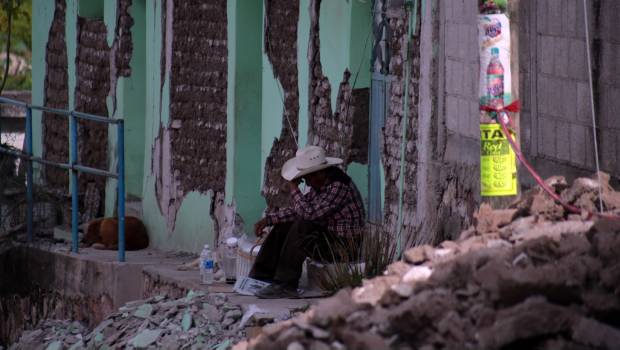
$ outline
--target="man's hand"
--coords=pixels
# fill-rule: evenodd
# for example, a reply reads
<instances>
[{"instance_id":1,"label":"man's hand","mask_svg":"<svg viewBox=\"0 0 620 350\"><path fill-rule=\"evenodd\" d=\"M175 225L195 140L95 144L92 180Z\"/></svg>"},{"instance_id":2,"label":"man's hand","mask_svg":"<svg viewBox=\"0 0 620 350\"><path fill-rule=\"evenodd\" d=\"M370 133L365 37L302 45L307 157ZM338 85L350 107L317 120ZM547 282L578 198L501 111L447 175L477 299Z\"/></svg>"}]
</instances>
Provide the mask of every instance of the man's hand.
<instances>
[{"instance_id":1,"label":"man's hand","mask_svg":"<svg viewBox=\"0 0 620 350\"><path fill-rule=\"evenodd\" d=\"M266 218L263 218L256 223L255 223L254 227L255 233L257 237L261 237L264 233L264 229L267 225L268 226Z\"/></svg>"}]
</instances>

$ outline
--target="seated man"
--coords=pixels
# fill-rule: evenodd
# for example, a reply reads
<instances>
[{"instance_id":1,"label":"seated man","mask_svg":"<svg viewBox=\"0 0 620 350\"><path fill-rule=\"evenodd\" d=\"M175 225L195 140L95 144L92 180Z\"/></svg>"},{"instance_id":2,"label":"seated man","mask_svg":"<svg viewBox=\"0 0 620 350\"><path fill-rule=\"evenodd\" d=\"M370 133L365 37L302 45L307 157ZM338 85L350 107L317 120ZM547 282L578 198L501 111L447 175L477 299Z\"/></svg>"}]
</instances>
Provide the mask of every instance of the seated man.
<instances>
[{"instance_id":1,"label":"seated man","mask_svg":"<svg viewBox=\"0 0 620 350\"><path fill-rule=\"evenodd\" d=\"M274 226L263 244L250 273L250 277L273 283L255 294L261 298L275 298L296 297L299 279L301 275L303 262L307 256L318 256L326 257L333 256L329 249L346 238L361 246L361 236L365 223L365 211L359 191L349 176L334 165L342 163L342 159L327 157L323 148L315 146L309 146L298 151L296 157L286 162L281 171L282 176L289 181L291 192L291 201L289 207L279 209L269 214L255 224L255 233L261 237L266 226ZM303 194L298 187L302 179L309 188L307 193Z\"/></svg>"}]
</instances>

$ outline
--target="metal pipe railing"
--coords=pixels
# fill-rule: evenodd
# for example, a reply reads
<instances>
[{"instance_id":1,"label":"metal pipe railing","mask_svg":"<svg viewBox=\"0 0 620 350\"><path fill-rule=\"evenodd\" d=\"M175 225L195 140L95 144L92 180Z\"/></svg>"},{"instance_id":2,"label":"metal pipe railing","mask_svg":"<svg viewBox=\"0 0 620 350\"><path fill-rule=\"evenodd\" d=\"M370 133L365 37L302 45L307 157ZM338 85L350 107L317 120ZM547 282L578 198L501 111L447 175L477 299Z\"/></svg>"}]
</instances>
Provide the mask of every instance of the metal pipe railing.
<instances>
[{"instance_id":1,"label":"metal pipe railing","mask_svg":"<svg viewBox=\"0 0 620 350\"><path fill-rule=\"evenodd\" d=\"M124 146L124 120L119 118L108 118L81 112L32 105L0 96L0 104L5 104L26 108L25 150L21 152L5 148L0 146L0 152L27 160L27 212L26 216L27 226L27 238L30 243L33 239L34 183L32 162L62 168L70 171L70 185L72 200L71 228L72 238L72 251L77 254L79 245L78 238L78 214L79 210L78 201L78 172L118 179L117 187L118 203L117 213L118 217L118 261L125 262L125 169ZM117 128L117 143L118 159L117 172L115 173L78 164L78 136L77 119L81 119L110 124L115 124ZM47 160L33 155L32 126L32 110L40 111L64 116L69 118L70 159L68 164Z\"/></svg>"}]
</instances>

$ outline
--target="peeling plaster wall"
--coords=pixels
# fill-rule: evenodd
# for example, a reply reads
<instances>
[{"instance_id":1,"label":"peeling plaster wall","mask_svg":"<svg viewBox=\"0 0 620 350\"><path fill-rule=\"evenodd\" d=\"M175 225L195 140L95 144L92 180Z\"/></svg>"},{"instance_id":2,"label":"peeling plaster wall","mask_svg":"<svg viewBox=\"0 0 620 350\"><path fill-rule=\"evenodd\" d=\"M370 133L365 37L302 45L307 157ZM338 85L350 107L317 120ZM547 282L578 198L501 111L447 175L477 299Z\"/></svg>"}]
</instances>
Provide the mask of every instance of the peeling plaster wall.
<instances>
[{"instance_id":1,"label":"peeling plaster wall","mask_svg":"<svg viewBox=\"0 0 620 350\"><path fill-rule=\"evenodd\" d=\"M439 139L445 134L445 125L440 118L440 106L438 102L440 93L439 86L439 75L440 15L438 2L427 2L425 6L419 5L418 10L420 14L419 71L417 67L412 70L420 74L412 74L413 79L419 78L419 85L410 90L419 93L419 97L412 99L415 104L412 110L417 112L417 121L413 121L409 124L418 129L418 137L412 137L418 150L417 165L417 173L414 183L409 177L405 178L407 183L419 190L412 192L407 186L404 195L404 204L413 202L415 206L403 206L409 210L413 210L413 222L404 221L406 237L412 237L413 244L430 243L437 243L445 239L451 238L439 229L440 223L445 223L446 219L452 219L458 213L450 213L452 206L451 201L442 202L442 197L450 192L446 190L453 185L442 174L446 169L442 164L444 157L443 141ZM413 59L412 64L416 66L417 60ZM403 218L407 218L407 214L403 214ZM407 164L412 164L412 160Z\"/></svg>"},{"instance_id":2,"label":"peeling plaster wall","mask_svg":"<svg viewBox=\"0 0 620 350\"><path fill-rule=\"evenodd\" d=\"M106 41L107 31L105 24L102 20L93 20L78 17L78 32L76 67L77 83L75 94L75 110L87 113L104 116L108 115L106 100L110 87L109 49ZM78 163L100 169L107 169L107 140L108 126L102 123L84 120L78 120ZM79 193L85 193L89 183L94 183L100 199L105 198L104 194L106 178L80 172L79 177ZM98 206L100 212L104 206L101 199Z\"/></svg>"},{"instance_id":3,"label":"peeling plaster wall","mask_svg":"<svg viewBox=\"0 0 620 350\"><path fill-rule=\"evenodd\" d=\"M322 146L329 155L344 159L345 165L349 162L353 131L352 121L355 108L352 104L351 86L349 82L351 75L349 70L345 68L342 81L338 90L338 96L336 100L336 113L332 113L331 88L329 80L323 73L321 61L320 20L321 0L310 0L310 40L308 53L310 77L309 100L309 129L308 144Z\"/></svg>"},{"instance_id":4,"label":"peeling plaster wall","mask_svg":"<svg viewBox=\"0 0 620 350\"><path fill-rule=\"evenodd\" d=\"M349 152L349 161L361 164L368 164L368 144L369 123L370 93L369 88L356 88L351 91L352 97L351 106L354 106L352 117L352 139Z\"/></svg>"},{"instance_id":5,"label":"peeling plaster wall","mask_svg":"<svg viewBox=\"0 0 620 350\"><path fill-rule=\"evenodd\" d=\"M458 147L453 143L446 149L446 127L443 100L446 85L454 82L446 79L443 69L444 39L441 30L441 9L438 1L421 1L412 9L413 19L412 36L410 42L409 62L404 61L407 42L406 34L409 21L404 11L391 11L389 21L391 32L389 71L394 77L389 95L389 109L384 129L383 162L386 175L384 221L386 231L396 233L400 231L403 245L432 244L451 238L471 223L472 214L479 202L477 178L476 155L461 154ZM404 116L405 84L408 84L408 114ZM409 68L408 81L404 80Z\"/></svg>"},{"instance_id":6,"label":"peeling plaster wall","mask_svg":"<svg viewBox=\"0 0 620 350\"><path fill-rule=\"evenodd\" d=\"M385 175L385 185L384 226L387 231L396 233L398 229L399 193L401 159L401 148L404 118L405 67L404 63L406 55L408 18L403 10L400 14L389 19L388 23L391 33L389 44L390 52L389 71L394 78L389 92L388 107L383 133L382 161Z\"/></svg>"},{"instance_id":7,"label":"peeling plaster wall","mask_svg":"<svg viewBox=\"0 0 620 350\"><path fill-rule=\"evenodd\" d=\"M457 144L447 141L444 100L444 95L455 81L447 79L445 68L445 40L441 24L442 9L439 1L417 1L411 11L413 18L402 8L388 10L388 25L391 33L387 45L389 52L389 73L393 78L388 96L388 110L383 131L382 159L385 175L384 230L400 235L402 246L418 244L434 244L451 238L471 223L472 214L479 202L478 178L472 175L478 172L476 154L463 154ZM411 38L407 38L408 24L413 25ZM409 40L409 58L406 62L407 42ZM407 108L403 105L407 100Z\"/></svg>"},{"instance_id":8,"label":"peeling plaster wall","mask_svg":"<svg viewBox=\"0 0 620 350\"><path fill-rule=\"evenodd\" d=\"M118 77L130 75L129 61L132 56L132 47L130 29L133 23L128 11L132 0L120 0L113 6L119 6L116 30L111 50L108 44L108 28L103 20L77 17L77 4L72 0L68 5L64 1L56 1L56 9L47 44L46 61L47 65L43 104L49 107L65 109L69 108L88 113L108 116L107 98L111 96L114 110L116 106L116 85ZM108 169L108 149L105 141L108 137L108 125L89 121L78 120L78 160L81 164L102 169ZM68 118L46 115L43 121L43 158L61 162L69 162ZM85 194L89 183L93 184L97 193L94 198L98 203L94 206L95 212L88 215L95 215L102 213L106 178L79 173L79 192ZM65 193L68 188L68 172L51 167L46 167L46 181L51 187ZM67 58L75 53L75 58Z\"/></svg>"},{"instance_id":9,"label":"peeling plaster wall","mask_svg":"<svg viewBox=\"0 0 620 350\"><path fill-rule=\"evenodd\" d=\"M129 7L132 6L132 0L118 0L117 9L117 21L115 31L115 44L112 49L114 53L115 63L115 69L118 77L127 77L131 75L131 70L130 63L133 51L133 47L131 27L134 25L134 21L129 12Z\"/></svg>"},{"instance_id":10,"label":"peeling plaster wall","mask_svg":"<svg viewBox=\"0 0 620 350\"><path fill-rule=\"evenodd\" d=\"M47 78L47 57L48 53L47 46L50 30L54 22L56 1L52 2L47 0L33 0L32 17L32 104L37 105L45 105L46 96L45 81ZM43 131L43 122L42 118L43 112L34 110L33 113L33 153L37 156L43 157L43 142L45 135ZM43 179L42 167L38 164L34 164L35 182L40 183Z\"/></svg>"},{"instance_id":11,"label":"peeling plaster wall","mask_svg":"<svg viewBox=\"0 0 620 350\"><path fill-rule=\"evenodd\" d=\"M65 0L56 0L53 20L47 41L45 57L46 68L45 75L43 104L49 107L64 109L68 107L68 84L67 61L67 52L65 38ZM67 118L49 113L44 113L43 120L43 158L59 162L67 162L69 157L68 122ZM55 167L47 166L44 173L46 183L53 188L62 192L66 192L69 183L67 171Z\"/></svg>"},{"instance_id":12,"label":"peeling plaster wall","mask_svg":"<svg viewBox=\"0 0 620 350\"><path fill-rule=\"evenodd\" d=\"M174 232L178 212L185 196L192 191L207 195L208 190L221 195L224 191L226 175L227 109L227 1L203 1L199 3L167 0L162 15L163 44L162 49L164 80L160 85L163 93L165 82L169 80L169 119L160 121L159 129L152 152L152 166L150 170L156 177L155 193L161 213L166 219L168 233ZM168 106L164 101L165 93L158 102L163 110Z\"/></svg>"},{"instance_id":13,"label":"peeling plaster wall","mask_svg":"<svg viewBox=\"0 0 620 350\"><path fill-rule=\"evenodd\" d=\"M299 97L298 124L291 119L293 128L299 131L299 146L318 143L328 148L328 152L350 160L347 171L353 177L364 197L367 198L367 169L362 163L366 163L368 129L368 64L364 65L370 56L371 45L365 45L372 24L365 20L370 18L370 3L335 1L321 1L300 0L297 27L297 54L296 60ZM264 58L262 91L262 146L263 162L269 154L281 154L288 147L297 147L291 141L291 146L280 146L274 151L272 140L280 134L283 129L290 129L287 119L274 116L282 113L282 103L291 100L293 95L284 91L280 80L274 79L276 67L266 52ZM276 198L277 205L286 205L289 190L280 182L279 167L291 155L282 154L279 163L270 158L264 169L264 180L271 176L278 184L265 187L271 191L267 198ZM334 86L342 82L344 73L348 70L350 74L341 89ZM265 29L269 31L267 15L265 16ZM310 118L316 111L323 116ZM276 37L285 36L272 29ZM357 149L351 149L357 139ZM295 57L291 57L291 62L295 62ZM358 25L366 23L367 27Z\"/></svg>"},{"instance_id":14,"label":"peeling plaster wall","mask_svg":"<svg viewBox=\"0 0 620 350\"><path fill-rule=\"evenodd\" d=\"M411 16L415 16L416 20L409 24L415 26L411 29L412 35L408 52L409 60L409 80L404 83L408 85L407 97L408 111L405 133L403 158L404 162L402 169L402 204L401 215L402 235L404 242L408 242L410 237L417 232L415 217L418 204L418 193L429 192L429 184L424 184L420 188L417 180L419 176L418 171L423 171L424 165L419 163L419 159L426 150L418 143L420 134L424 132L420 128L423 119L437 117L432 115L428 116L421 115L419 108L421 101L421 84L430 82L422 80L422 74L421 70L422 56L429 54L421 51L426 48L421 45L421 19L421 6L418 2L412 10ZM437 73L430 72L431 76Z\"/></svg>"},{"instance_id":15,"label":"peeling plaster wall","mask_svg":"<svg viewBox=\"0 0 620 350\"><path fill-rule=\"evenodd\" d=\"M222 189L226 175L221 169L198 167L189 174L176 174L175 156L182 162L179 166L188 166L190 161L199 162L197 155L225 161L226 151L207 152L208 141L225 147L227 128L225 123L227 100L217 101L210 110L191 110L205 95L210 99L227 94L227 73L226 3L222 1L216 3L204 2L200 13L188 13L187 3L179 1L167 0L146 2L146 96L144 182L142 199L144 220L150 236L152 246L160 249L199 252L205 243L212 244L216 226L211 214L223 192L213 193L212 187ZM182 67L183 63L201 61L200 54L186 53L191 49L188 40L200 40L208 57L225 70L216 72L204 66ZM191 130L190 139L187 143L182 139L179 127L186 129L193 125L199 130ZM193 16L202 16L201 28L188 27L187 23ZM195 86L196 77L188 77L188 71L200 71L203 79ZM175 64L174 48L184 55ZM175 79L172 73L174 64L181 74ZM174 146L172 139L176 131L179 144ZM196 39L195 32L207 37ZM211 182L200 181L208 176ZM215 178L215 174L221 174L223 178ZM214 136L209 141L205 135ZM218 113L222 105L224 113ZM224 170L227 163L221 163ZM195 117L198 111L200 118Z\"/></svg>"},{"instance_id":16,"label":"peeling plaster wall","mask_svg":"<svg viewBox=\"0 0 620 350\"><path fill-rule=\"evenodd\" d=\"M226 174L227 82L227 8L225 0L211 1L176 1L174 8L172 48L170 104L172 155L172 162L175 180L180 181L179 189L185 193L192 191L206 193L209 189L219 193L224 191Z\"/></svg>"},{"instance_id":17,"label":"peeling plaster wall","mask_svg":"<svg viewBox=\"0 0 620 350\"><path fill-rule=\"evenodd\" d=\"M288 202L288 189L287 185L280 175L280 170L285 161L294 156L297 147L296 143L298 132L299 103L297 57L297 35L299 12L299 0L265 0L264 29L264 50L273 69L274 77L280 85L284 107L282 119L282 125L279 137L274 139L273 144L264 164L264 180L261 192L265 198L268 206L272 208L286 206Z\"/></svg>"}]
</instances>

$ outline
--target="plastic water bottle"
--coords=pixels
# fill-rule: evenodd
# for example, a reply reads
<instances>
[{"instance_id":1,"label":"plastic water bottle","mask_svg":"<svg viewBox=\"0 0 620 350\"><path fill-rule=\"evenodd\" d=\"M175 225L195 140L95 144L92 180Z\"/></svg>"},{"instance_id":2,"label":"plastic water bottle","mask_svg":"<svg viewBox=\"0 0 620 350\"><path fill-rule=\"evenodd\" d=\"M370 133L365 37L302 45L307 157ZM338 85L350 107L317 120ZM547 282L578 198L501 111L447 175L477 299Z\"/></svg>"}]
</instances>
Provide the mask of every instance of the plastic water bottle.
<instances>
[{"instance_id":1,"label":"plastic water bottle","mask_svg":"<svg viewBox=\"0 0 620 350\"><path fill-rule=\"evenodd\" d=\"M201 284L212 284L214 280L214 265L213 254L210 249L208 244L205 244L200 256L200 262Z\"/></svg>"},{"instance_id":2,"label":"plastic water bottle","mask_svg":"<svg viewBox=\"0 0 620 350\"><path fill-rule=\"evenodd\" d=\"M499 48L492 48L491 51L492 56L488 66L487 67L487 74L486 78L487 82L487 103L490 107L501 108L504 104L504 68L499 58Z\"/></svg>"}]
</instances>

